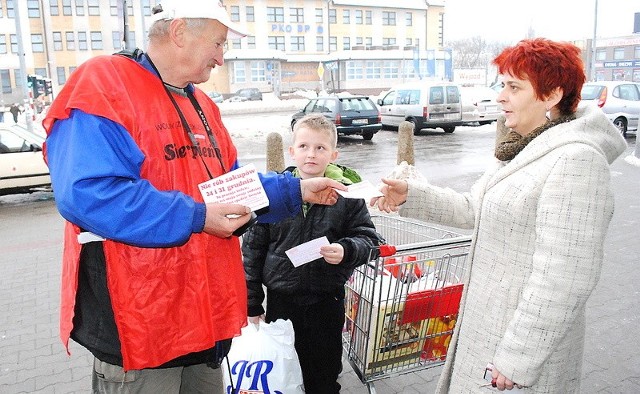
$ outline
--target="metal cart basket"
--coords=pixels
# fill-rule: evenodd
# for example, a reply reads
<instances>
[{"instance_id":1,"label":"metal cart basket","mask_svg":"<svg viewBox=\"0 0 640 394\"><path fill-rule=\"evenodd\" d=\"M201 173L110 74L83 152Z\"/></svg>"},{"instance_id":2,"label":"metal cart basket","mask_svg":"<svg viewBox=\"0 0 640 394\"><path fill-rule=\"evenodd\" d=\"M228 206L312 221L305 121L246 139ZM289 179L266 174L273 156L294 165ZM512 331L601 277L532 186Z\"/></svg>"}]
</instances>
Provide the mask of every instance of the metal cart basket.
<instances>
[{"instance_id":1,"label":"metal cart basket","mask_svg":"<svg viewBox=\"0 0 640 394\"><path fill-rule=\"evenodd\" d=\"M380 257L356 269L346 285L345 312L346 318L343 333L343 343L347 357L355 372L371 393L375 392L374 381L384 378L417 371L443 364L456 320L462 293L462 283L466 270L466 261L471 241L469 237L422 222L390 215L373 215L372 219L378 231L389 243L380 247Z\"/></svg>"}]
</instances>

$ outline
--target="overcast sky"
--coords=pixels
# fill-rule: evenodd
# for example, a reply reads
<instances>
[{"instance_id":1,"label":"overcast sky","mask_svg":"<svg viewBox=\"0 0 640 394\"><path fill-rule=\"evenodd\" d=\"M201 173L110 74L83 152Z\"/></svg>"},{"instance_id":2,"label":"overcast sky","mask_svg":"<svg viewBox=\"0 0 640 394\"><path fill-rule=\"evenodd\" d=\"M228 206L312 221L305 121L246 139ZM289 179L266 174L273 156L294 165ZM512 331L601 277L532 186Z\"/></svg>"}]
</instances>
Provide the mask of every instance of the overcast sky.
<instances>
[{"instance_id":1,"label":"overcast sky","mask_svg":"<svg viewBox=\"0 0 640 394\"><path fill-rule=\"evenodd\" d=\"M496 41L514 43L525 37L530 26L534 29L536 36L559 40L578 40L592 37L595 11L595 0L446 0L445 19L445 41L456 40L480 35L489 41ZM640 12L640 0L598 0L598 19L597 38L633 35L634 12Z\"/></svg>"}]
</instances>

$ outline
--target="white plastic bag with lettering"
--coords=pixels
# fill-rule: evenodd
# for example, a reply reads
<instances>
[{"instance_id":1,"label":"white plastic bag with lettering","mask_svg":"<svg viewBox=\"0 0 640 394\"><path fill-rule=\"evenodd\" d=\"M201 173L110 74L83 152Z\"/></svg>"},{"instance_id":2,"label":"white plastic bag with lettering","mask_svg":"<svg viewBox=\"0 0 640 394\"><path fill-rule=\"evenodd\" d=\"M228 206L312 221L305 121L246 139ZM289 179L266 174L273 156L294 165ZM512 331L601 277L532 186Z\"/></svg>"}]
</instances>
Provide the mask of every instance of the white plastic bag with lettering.
<instances>
[{"instance_id":1,"label":"white plastic bag with lettering","mask_svg":"<svg viewBox=\"0 0 640 394\"><path fill-rule=\"evenodd\" d=\"M259 326L250 323L242 329L240 336L234 338L228 356L229 368L226 361L223 361L223 372L227 394L254 393L292 394L299 393L304 393L302 374L297 353L294 346L294 333L291 321L280 319L268 324L260 320Z\"/></svg>"}]
</instances>

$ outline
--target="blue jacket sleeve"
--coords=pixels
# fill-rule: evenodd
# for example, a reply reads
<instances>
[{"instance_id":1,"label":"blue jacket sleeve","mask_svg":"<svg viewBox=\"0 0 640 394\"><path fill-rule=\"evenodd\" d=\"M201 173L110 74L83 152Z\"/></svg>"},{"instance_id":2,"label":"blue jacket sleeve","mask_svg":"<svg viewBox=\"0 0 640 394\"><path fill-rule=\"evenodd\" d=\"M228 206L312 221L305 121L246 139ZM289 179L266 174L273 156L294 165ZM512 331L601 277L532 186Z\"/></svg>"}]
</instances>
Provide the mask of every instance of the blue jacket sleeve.
<instances>
[{"instance_id":1,"label":"blue jacket sleeve","mask_svg":"<svg viewBox=\"0 0 640 394\"><path fill-rule=\"evenodd\" d=\"M54 195L58 209L64 218L84 229L106 238L141 247L169 247L185 243L193 232L201 232L204 226L205 204L195 202L189 195L176 191L160 191L139 175L144 156L127 131L120 125L108 119L87 114L79 110L73 110L69 118L55 123L46 142L47 160L50 170Z\"/></svg>"},{"instance_id":2,"label":"blue jacket sleeve","mask_svg":"<svg viewBox=\"0 0 640 394\"><path fill-rule=\"evenodd\" d=\"M282 174L274 172L258 173L260 180L269 200L269 210L258 215L258 223L274 223L293 216L300 212L302 205L302 198L300 186L300 179L295 177L289 172L285 172ZM237 161L231 170L241 167Z\"/></svg>"}]
</instances>

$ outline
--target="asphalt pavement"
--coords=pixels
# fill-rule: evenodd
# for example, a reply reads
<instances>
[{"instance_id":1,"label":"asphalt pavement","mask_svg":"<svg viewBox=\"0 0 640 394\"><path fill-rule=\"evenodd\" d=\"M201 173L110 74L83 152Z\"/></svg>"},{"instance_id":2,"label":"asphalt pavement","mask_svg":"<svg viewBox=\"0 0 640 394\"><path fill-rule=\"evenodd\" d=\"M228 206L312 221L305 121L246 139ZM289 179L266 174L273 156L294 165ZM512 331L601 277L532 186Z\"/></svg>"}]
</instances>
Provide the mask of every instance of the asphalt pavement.
<instances>
[{"instance_id":1,"label":"asphalt pavement","mask_svg":"<svg viewBox=\"0 0 640 394\"><path fill-rule=\"evenodd\" d=\"M58 337L58 321L60 266L63 221L58 214L50 193L36 193L23 203L20 196L8 196L0 198L0 312L0 393L8 394L27 393L90 393L91 356L85 349L72 342L70 347L71 355L67 354ZM616 200L616 208L605 247L605 260L600 281L588 302L586 341L583 369L582 393L640 393L640 303L640 271L636 266L640 252L640 200L640 166L637 159L633 157L634 137L628 137L629 150L611 166L613 188ZM436 367L408 374L386 377L373 383L377 393L433 393L441 367ZM340 379L345 394L367 394L367 387L360 381L347 361Z\"/></svg>"}]
</instances>

